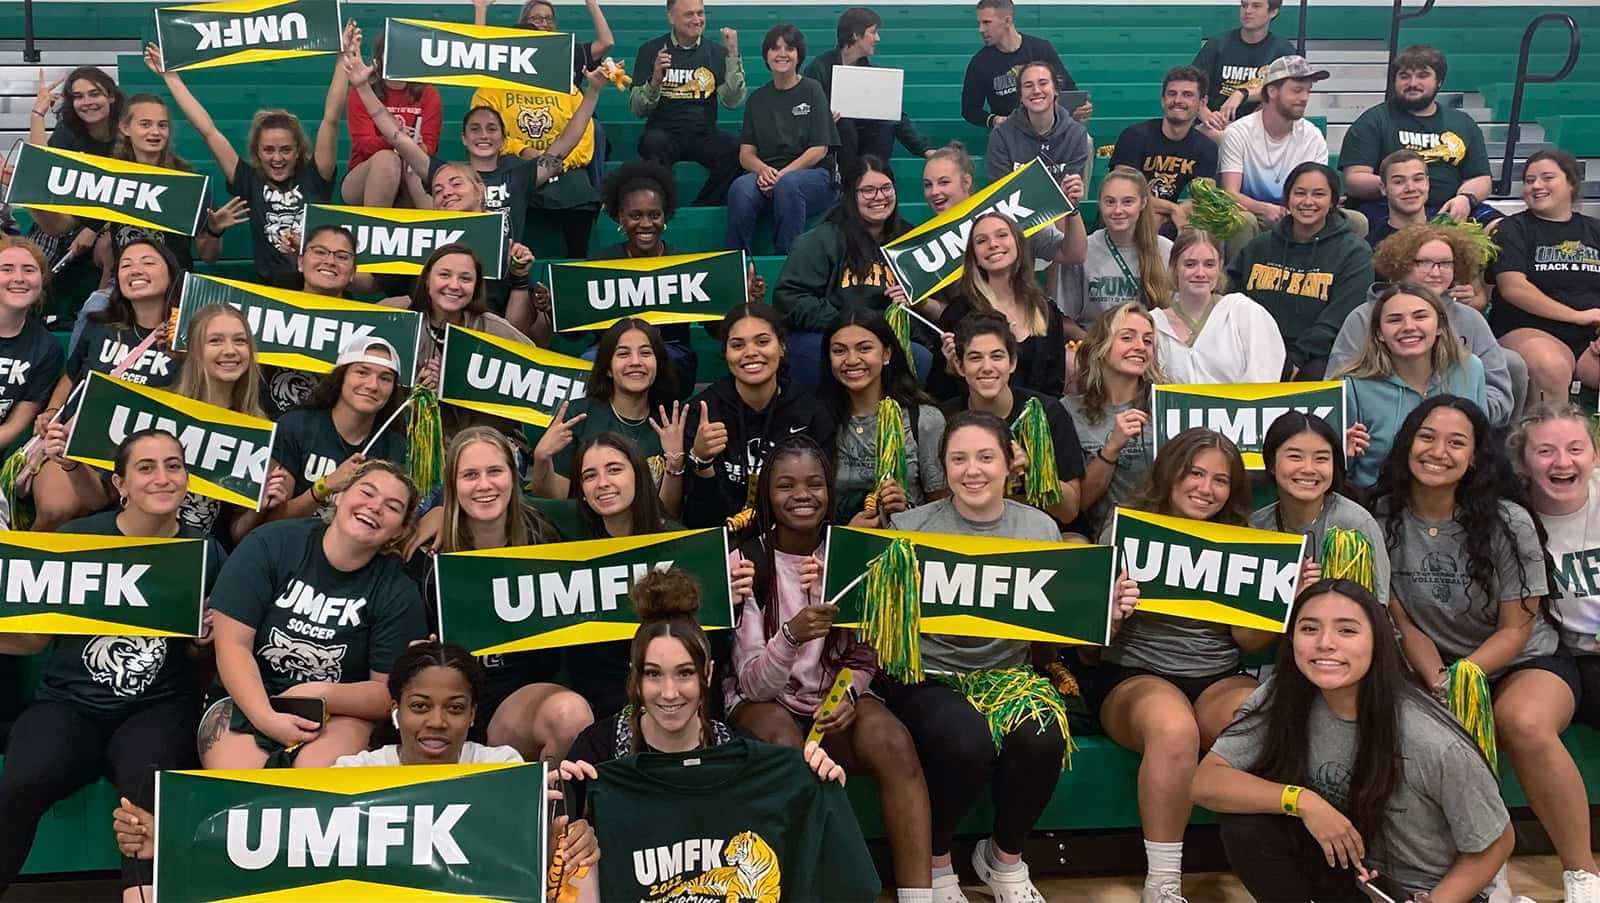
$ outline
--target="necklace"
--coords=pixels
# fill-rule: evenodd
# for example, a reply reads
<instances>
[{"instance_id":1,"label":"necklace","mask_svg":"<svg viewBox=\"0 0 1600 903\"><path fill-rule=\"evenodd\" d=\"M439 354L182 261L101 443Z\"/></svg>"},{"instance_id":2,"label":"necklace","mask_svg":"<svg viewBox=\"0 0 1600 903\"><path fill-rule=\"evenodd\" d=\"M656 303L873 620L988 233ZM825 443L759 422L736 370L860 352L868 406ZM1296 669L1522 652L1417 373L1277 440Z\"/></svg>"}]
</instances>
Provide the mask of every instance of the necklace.
<instances>
[{"instance_id":1,"label":"necklace","mask_svg":"<svg viewBox=\"0 0 1600 903\"><path fill-rule=\"evenodd\" d=\"M634 427L638 427L643 425L649 420L648 407L645 415L637 419L629 418L621 414L618 410L613 400L609 404L614 415L619 422L627 426Z\"/></svg>"}]
</instances>

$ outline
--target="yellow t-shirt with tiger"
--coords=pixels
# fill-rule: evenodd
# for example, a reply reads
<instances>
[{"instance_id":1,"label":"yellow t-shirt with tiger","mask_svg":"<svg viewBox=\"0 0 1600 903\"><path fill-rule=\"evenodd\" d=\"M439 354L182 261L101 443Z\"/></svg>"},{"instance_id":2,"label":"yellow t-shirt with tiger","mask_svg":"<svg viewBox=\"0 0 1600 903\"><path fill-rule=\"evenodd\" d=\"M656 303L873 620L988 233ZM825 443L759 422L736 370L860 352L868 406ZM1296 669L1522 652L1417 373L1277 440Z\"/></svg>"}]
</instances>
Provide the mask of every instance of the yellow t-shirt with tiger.
<instances>
[{"instance_id":1,"label":"yellow t-shirt with tiger","mask_svg":"<svg viewBox=\"0 0 1600 903\"><path fill-rule=\"evenodd\" d=\"M541 153L546 152L575 114L583 99L582 93L576 90L567 95L527 90L495 89L483 88L476 91L471 100L471 107L484 106L497 110L507 139L501 153L520 155L523 149L531 146ZM594 155L594 129L591 121L577 147L563 160L567 171L587 166Z\"/></svg>"}]
</instances>

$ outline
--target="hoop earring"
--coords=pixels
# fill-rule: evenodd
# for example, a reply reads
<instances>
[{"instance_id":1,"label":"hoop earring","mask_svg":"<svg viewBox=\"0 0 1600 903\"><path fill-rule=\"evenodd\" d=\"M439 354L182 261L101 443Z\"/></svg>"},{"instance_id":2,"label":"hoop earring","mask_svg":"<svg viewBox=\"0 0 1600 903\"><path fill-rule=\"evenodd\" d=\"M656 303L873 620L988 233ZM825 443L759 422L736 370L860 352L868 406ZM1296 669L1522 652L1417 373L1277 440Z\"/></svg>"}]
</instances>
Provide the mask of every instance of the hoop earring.
<instances>
[{"instance_id":1,"label":"hoop earring","mask_svg":"<svg viewBox=\"0 0 1600 903\"><path fill-rule=\"evenodd\" d=\"M120 495L118 500L119 508L126 509L128 501L128 497L125 495Z\"/></svg>"},{"instance_id":2,"label":"hoop earring","mask_svg":"<svg viewBox=\"0 0 1600 903\"><path fill-rule=\"evenodd\" d=\"M391 722L397 731L399 729L398 720L398 713L397 709L391 709Z\"/></svg>"}]
</instances>

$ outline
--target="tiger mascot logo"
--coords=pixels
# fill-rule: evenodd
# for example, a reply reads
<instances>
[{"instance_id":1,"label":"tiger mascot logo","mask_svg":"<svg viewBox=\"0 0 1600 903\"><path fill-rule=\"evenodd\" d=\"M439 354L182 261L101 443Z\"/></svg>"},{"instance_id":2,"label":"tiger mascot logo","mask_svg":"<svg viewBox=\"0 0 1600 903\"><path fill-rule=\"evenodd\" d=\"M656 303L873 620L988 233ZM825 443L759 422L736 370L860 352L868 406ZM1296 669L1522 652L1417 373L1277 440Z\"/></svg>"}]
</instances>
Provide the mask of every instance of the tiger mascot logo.
<instances>
[{"instance_id":1,"label":"tiger mascot logo","mask_svg":"<svg viewBox=\"0 0 1600 903\"><path fill-rule=\"evenodd\" d=\"M519 128L530 141L540 141L550 134L554 127L554 120L551 111L547 108L531 109L523 106L519 111L517 118L517 123Z\"/></svg>"},{"instance_id":2,"label":"tiger mascot logo","mask_svg":"<svg viewBox=\"0 0 1600 903\"><path fill-rule=\"evenodd\" d=\"M107 686L118 696L134 697L143 693L153 681L164 665L168 644L164 638L141 636L99 636L87 641L82 653L82 661L94 681Z\"/></svg>"},{"instance_id":3,"label":"tiger mascot logo","mask_svg":"<svg viewBox=\"0 0 1600 903\"><path fill-rule=\"evenodd\" d=\"M676 878L655 887L643 903L781 903L781 872L776 854L758 834L747 830L729 840L723 851L724 866L708 869L697 876Z\"/></svg>"},{"instance_id":4,"label":"tiger mascot logo","mask_svg":"<svg viewBox=\"0 0 1600 903\"><path fill-rule=\"evenodd\" d=\"M278 672L301 682L341 681L342 661L347 650L347 644L323 646L291 636L274 626L269 633L269 643L261 647L257 653L264 661Z\"/></svg>"}]
</instances>

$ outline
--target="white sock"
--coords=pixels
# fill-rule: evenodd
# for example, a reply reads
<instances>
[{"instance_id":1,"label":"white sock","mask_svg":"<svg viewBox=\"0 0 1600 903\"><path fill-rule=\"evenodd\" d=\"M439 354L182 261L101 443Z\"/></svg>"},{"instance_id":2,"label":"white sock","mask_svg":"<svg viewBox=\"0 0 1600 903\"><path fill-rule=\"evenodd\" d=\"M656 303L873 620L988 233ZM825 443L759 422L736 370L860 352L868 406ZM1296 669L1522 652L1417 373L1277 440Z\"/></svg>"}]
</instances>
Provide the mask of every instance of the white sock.
<instances>
[{"instance_id":1,"label":"white sock","mask_svg":"<svg viewBox=\"0 0 1600 903\"><path fill-rule=\"evenodd\" d=\"M896 903L931 903L932 897L932 892L930 888L898 888L896 892Z\"/></svg>"},{"instance_id":2,"label":"white sock","mask_svg":"<svg viewBox=\"0 0 1600 903\"><path fill-rule=\"evenodd\" d=\"M953 862L945 865L933 865L931 874L933 878L956 874Z\"/></svg>"},{"instance_id":3,"label":"white sock","mask_svg":"<svg viewBox=\"0 0 1600 903\"><path fill-rule=\"evenodd\" d=\"M1181 873L1183 845L1182 841L1169 843L1155 842L1145 840L1144 845L1147 861L1147 874L1145 882L1146 886L1155 886L1181 879Z\"/></svg>"}]
</instances>

